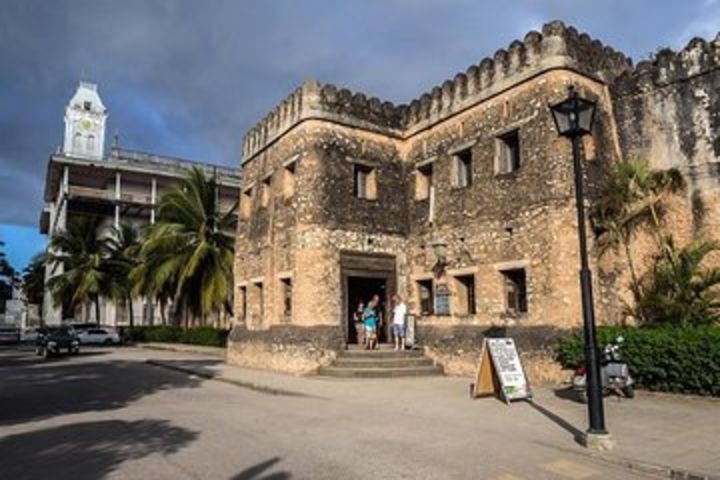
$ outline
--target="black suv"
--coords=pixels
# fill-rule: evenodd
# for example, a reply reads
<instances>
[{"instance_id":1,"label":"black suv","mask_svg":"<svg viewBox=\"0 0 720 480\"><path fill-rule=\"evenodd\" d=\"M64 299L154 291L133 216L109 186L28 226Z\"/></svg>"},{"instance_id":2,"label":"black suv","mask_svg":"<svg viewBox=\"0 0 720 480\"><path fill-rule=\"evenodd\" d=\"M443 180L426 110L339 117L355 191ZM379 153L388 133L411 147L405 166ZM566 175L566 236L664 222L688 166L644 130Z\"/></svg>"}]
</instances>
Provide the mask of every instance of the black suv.
<instances>
[{"instance_id":1,"label":"black suv","mask_svg":"<svg viewBox=\"0 0 720 480\"><path fill-rule=\"evenodd\" d=\"M40 329L36 346L36 354L48 358L53 355L57 355L65 351L69 354L75 355L79 353L79 342L74 330L70 327L66 326L60 326L56 327L48 327Z\"/></svg>"}]
</instances>

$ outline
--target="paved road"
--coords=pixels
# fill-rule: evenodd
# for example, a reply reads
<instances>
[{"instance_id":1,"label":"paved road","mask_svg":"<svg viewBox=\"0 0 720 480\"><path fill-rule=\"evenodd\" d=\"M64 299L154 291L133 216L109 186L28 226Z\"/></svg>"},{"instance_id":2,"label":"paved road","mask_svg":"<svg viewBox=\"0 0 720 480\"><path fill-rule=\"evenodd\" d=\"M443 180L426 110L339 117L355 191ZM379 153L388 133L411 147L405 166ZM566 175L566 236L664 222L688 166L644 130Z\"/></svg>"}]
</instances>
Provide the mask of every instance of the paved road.
<instances>
[{"instance_id":1,"label":"paved road","mask_svg":"<svg viewBox=\"0 0 720 480\"><path fill-rule=\"evenodd\" d=\"M496 420L483 425L454 407L439 405L425 389L412 390L424 380L409 380L399 383L369 382L365 386L338 380L317 390L334 394L289 396L266 394L145 364L144 360L153 353L127 349L85 350L81 356L42 361L28 352L0 350L0 479L230 479L235 480L336 479L617 479L645 478L616 466L551 446L551 439L571 435L558 423L547 421L547 442L535 429L522 436L523 420L514 420L506 408L489 399L488 408L497 408Z\"/></svg>"}]
</instances>

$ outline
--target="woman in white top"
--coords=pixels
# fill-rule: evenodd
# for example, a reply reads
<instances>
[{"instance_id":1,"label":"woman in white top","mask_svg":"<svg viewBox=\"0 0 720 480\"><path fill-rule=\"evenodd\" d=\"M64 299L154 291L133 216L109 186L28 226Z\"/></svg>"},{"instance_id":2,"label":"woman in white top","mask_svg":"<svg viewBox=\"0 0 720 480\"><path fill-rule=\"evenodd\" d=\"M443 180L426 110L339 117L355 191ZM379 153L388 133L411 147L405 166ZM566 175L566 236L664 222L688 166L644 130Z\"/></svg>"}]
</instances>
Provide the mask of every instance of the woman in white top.
<instances>
[{"instance_id":1,"label":"woman in white top","mask_svg":"<svg viewBox=\"0 0 720 480\"><path fill-rule=\"evenodd\" d=\"M397 294L393 296L393 333L395 345L395 350L405 350L405 317L407 312L407 308L400 295Z\"/></svg>"}]
</instances>

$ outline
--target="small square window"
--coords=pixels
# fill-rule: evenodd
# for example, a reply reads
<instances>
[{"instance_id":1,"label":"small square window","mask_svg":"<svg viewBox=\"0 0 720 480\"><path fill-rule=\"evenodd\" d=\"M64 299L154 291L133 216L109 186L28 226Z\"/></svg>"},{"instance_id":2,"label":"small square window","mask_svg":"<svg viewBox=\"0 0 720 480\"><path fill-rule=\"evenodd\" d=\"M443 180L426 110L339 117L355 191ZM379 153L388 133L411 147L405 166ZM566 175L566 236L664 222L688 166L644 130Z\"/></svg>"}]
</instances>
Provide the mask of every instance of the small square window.
<instances>
[{"instance_id":1,"label":"small square window","mask_svg":"<svg viewBox=\"0 0 720 480\"><path fill-rule=\"evenodd\" d=\"M508 174L517 171L520 167L521 162L520 153L520 148L519 131L515 130L498 137L496 143L497 147L496 166L496 174Z\"/></svg>"},{"instance_id":2,"label":"small square window","mask_svg":"<svg viewBox=\"0 0 720 480\"><path fill-rule=\"evenodd\" d=\"M419 303L421 315L432 315L434 311L433 281L431 280L423 280L417 281Z\"/></svg>"},{"instance_id":3,"label":"small square window","mask_svg":"<svg viewBox=\"0 0 720 480\"><path fill-rule=\"evenodd\" d=\"M284 166L283 173L283 179L282 184L283 190L283 194L285 198L289 198L293 196L295 192L296 172L296 162L293 162Z\"/></svg>"},{"instance_id":4,"label":"small square window","mask_svg":"<svg viewBox=\"0 0 720 480\"><path fill-rule=\"evenodd\" d=\"M283 304L282 305L283 317L284 321L290 322L292 315L292 278L284 278L280 280L281 285L282 297Z\"/></svg>"},{"instance_id":5,"label":"small square window","mask_svg":"<svg viewBox=\"0 0 720 480\"><path fill-rule=\"evenodd\" d=\"M242 321L246 321L248 316L247 313L247 286L240 286L238 289L238 296L239 294L238 303L240 311L238 313L238 318L242 319Z\"/></svg>"},{"instance_id":6,"label":"small square window","mask_svg":"<svg viewBox=\"0 0 720 480\"><path fill-rule=\"evenodd\" d=\"M468 148L454 154L454 183L455 187L462 188L470 187L472 184L472 150Z\"/></svg>"},{"instance_id":7,"label":"small square window","mask_svg":"<svg viewBox=\"0 0 720 480\"><path fill-rule=\"evenodd\" d=\"M526 273L525 269L512 269L501 271L504 281L504 286L506 301L506 309L508 313L515 314L523 314L528 312Z\"/></svg>"},{"instance_id":8,"label":"small square window","mask_svg":"<svg viewBox=\"0 0 720 480\"><path fill-rule=\"evenodd\" d=\"M83 109L87 111L90 111L92 107L92 105L90 101L85 101L83 104Z\"/></svg>"},{"instance_id":9,"label":"small square window","mask_svg":"<svg viewBox=\"0 0 720 480\"><path fill-rule=\"evenodd\" d=\"M261 204L264 209L269 205L272 193L272 176L270 175L263 179L262 183L261 196Z\"/></svg>"},{"instance_id":10,"label":"small square window","mask_svg":"<svg viewBox=\"0 0 720 480\"><path fill-rule=\"evenodd\" d=\"M250 188L245 190L242 194L241 202L241 215L243 219L249 219L251 215L252 209L252 204L253 190L254 189Z\"/></svg>"},{"instance_id":11,"label":"small square window","mask_svg":"<svg viewBox=\"0 0 720 480\"><path fill-rule=\"evenodd\" d=\"M354 186L354 193L357 198L371 200L377 200L377 180L376 169L369 166L357 164L353 164Z\"/></svg>"},{"instance_id":12,"label":"small square window","mask_svg":"<svg viewBox=\"0 0 720 480\"><path fill-rule=\"evenodd\" d=\"M455 313L458 315L473 315L476 313L475 288L475 276L471 274L469 275L460 275L455 277L456 303Z\"/></svg>"},{"instance_id":13,"label":"small square window","mask_svg":"<svg viewBox=\"0 0 720 480\"><path fill-rule=\"evenodd\" d=\"M433 163L429 163L416 168L416 178L415 200L424 200L429 198L433 187Z\"/></svg>"},{"instance_id":14,"label":"small square window","mask_svg":"<svg viewBox=\"0 0 720 480\"><path fill-rule=\"evenodd\" d=\"M257 282L253 284L254 290L255 304L254 313L257 315L254 315L256 324L261 324L263 320L264 314L264 291L262 282Z\"/></svg>"}]
</instances>

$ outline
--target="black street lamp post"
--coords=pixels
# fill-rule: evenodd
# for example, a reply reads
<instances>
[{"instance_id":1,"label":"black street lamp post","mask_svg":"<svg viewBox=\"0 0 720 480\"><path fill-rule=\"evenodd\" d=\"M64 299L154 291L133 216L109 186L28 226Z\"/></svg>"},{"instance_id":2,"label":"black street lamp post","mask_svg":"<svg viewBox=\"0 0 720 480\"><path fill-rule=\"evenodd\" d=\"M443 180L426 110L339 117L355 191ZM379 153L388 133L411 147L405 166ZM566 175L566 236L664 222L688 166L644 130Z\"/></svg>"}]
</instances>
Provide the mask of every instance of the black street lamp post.
<instances>
[{"instance_id":1,"label":"black street lamp post","mask_svg":"<svg viewBox=\"0 0 720 480\"><path fill-rule=\"evenodd\" d=\"M568 98L550 107L559 136L570 138L572 145L580 259L580 279L584 332L589 424L585 441L586 446L606 449L611 448L612 442L605 426L602 392L600 362L596 341L596 331L592 290L592 280L588 262L583 185L583 171L580 150L580 141L583 136L591 133L596 107L595 102L579 97L573 86L570 85Z\"/></svg>"}]
</instances>

